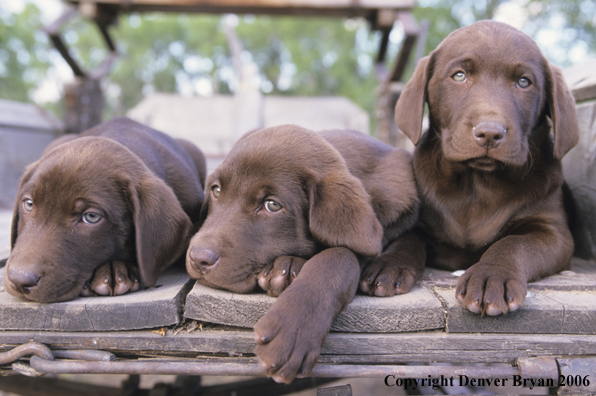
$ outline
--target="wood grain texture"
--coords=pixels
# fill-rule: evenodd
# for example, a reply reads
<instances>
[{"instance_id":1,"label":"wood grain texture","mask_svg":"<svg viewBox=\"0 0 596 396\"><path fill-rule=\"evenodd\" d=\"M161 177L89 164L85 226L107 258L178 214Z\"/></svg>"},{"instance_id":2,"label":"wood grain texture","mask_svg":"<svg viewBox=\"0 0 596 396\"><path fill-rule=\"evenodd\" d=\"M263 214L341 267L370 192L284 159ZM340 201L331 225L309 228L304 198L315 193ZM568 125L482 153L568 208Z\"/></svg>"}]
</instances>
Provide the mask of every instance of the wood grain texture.
<instances>
[{"instance_id":1,"label":"wood grain texture","mask_svg":"<svg viewBox=\"0 0 596 396\"><path fill-rule=\"evenodd\" d=\"M446 333L442 331L429 331L425 332L372 334L360 333L330 333L324 344L320 361L328 363L388 364L409 363L512 363L519 357L582 355L596 355L596 336L592 335L478 334ZM168 331L164 337L149 330L106 332L0 331L0 350L6 350L32 340L43 343L54 349L96 349L114 352L119 356L184 356L196 359L208 359L219 362L254 362L253 352L255 345L253 331L248 329L214 328L185 334L173 334Z\"/></svg>"},{"instance_id":2,"label":"wood grain texture","mask_svg":"<svg viewBox=\"0 0 596 396\"><path fill-rule=\"evenodd\" d=\"M358 332L397 332L439 329L444 327L444 312L441 302L429 291L420 287L415 287L412 291L406 294L389 298L372 297L357 295L352 302L340 313L332 324L331 331ZM277 299L261 294L237 294L220 290L214 290L197 283L188 295L186 300L184 317L214 323L249 328L253 327L260 317L266 313L270 306L274 304Z\"/></svg>"},{"instance_id":3,"label":"wood grain texture","mask_svg":"<svg viewBox=\"0 0 596 396\"><path fill-rule=\"evenodd\" d=\"M446 326L447 332L465 333L486 332L490 333L553 334L563 332L565 319L565 309L562 304L550 298L546 294L535 290L532 297L526 297L525 304L517 311L508 313L504 315L495 317L486 316L482 317L469 311L460 305L455 296L455 288L447 288L437 287L432 290L445 302L448 312Z\"/></svg>"},{"instance_id":4,"label":"wood grain texture","mask_svg":"<svg viewBox=\"0 0 596 396\"><path fill-rule=\"evenodd\" d=\"M10 295L4 291L0 292L0 330L42 330L65 331L98 331L138 329L172 325L178 323L181 319L183 299L192 284L187 275L180 270L173 270L165 273L157 280L156 287L120 296L78 298L72 301L46 304L26 301ZM4 272L3 267L0 271L0 283Z\"/></svg>"}]
</instances>

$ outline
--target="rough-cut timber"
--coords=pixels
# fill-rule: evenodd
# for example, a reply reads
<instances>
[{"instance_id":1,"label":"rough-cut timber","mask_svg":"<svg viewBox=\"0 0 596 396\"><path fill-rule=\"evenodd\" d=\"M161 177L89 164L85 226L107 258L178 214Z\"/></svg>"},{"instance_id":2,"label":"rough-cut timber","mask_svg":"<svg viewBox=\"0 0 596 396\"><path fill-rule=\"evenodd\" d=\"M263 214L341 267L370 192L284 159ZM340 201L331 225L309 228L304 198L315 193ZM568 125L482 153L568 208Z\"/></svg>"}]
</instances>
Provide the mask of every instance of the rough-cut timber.
<instances>
[{"instance_id":1,"label":"rough-cut timber","mask_svg":"<svg viewBox=\"0 0 596 396\"><path fill-rule=\"evenodd\" d=\"M156 287L120 296L78 298L72 301L46 304L26 301L10 295L4 291L0 291L0 330L42 330L65 331L98 331L139 329L173 325L179 323L181 319L181 309L184 297L192 284L187 275L181 270L173 270L165 273L157 280ZM4 273L4 268L0 268L0 286Z\"/></svg>"},{"instance_id":2,"label":"rough-cut timber","mask_svg":"<svg viewBox=\"0 0 596 396\"><path fill-rule=\"evenodd\" d=\"M370 297L359 295L338 315L331 327L331 331L360 332L397 332L426 330L443 328L445 319L442 304L430 291L420 287L416 287L406 294L389 298ZM242 327L251 328L277 299L261 294L241 295L220 290L214 290L197 283L187 297L184 316L193 319L214 323Z\"/></svg>"}]
</instances>

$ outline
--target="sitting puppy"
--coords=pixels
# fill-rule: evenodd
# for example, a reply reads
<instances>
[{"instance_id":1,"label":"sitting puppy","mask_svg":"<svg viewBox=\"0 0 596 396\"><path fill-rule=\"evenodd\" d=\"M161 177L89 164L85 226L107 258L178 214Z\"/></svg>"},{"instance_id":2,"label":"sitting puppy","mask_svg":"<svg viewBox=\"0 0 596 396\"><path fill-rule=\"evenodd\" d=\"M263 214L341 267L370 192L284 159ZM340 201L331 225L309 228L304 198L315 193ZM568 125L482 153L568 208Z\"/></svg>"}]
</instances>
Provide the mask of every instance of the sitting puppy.
<instances>
[{"instance_id":1,"label":"sitting puppy","mask_svg":"<svg viewBox=\"0 0 596 396\"><path fill-rule=\"evenodd\" d=\"M161 273L186 251L190 238L197 228L201 205L204 197L205 160L201 151L189 142L176 140L126 118L117 118L77 135L66 135L52 143L44 152L41 159L28 167L20 183L13 216L11 242L12 250L5 269L4 284L9 294L38 302L70 301L80 295L119 294L138 289L140 280L152 287Z\"/></svg>"},{"instance_id":2,"label":"sitting puppy","mask_svg":"<svg viewBox=\"0 0 596 396\"><path fill-rule=\"evenodd\" d=\"M428 264L449 270L468 269L458 282L456 296L460 303L474 313L497 315L517 310L525 301L527 283L568 268L574 248L563 205L561 159L578 142L579 134L574 100L564 82L560 71L546 60L531 38L506 24L490 21L482 21L453 32L428 57L421 59L398 101L395 116L398 126L417 146L414 153L413 165L422 201L419 228L427 246ZM429 108L429 129L420 141L425 101ZM552 128L553 138L548 135Z\"/></svg>"},{"instance_id":3,"label":"sitting puppy","mask_svg":"<svg viewBox=\"0 0 596 396\"><path fill-rule=\"evenodd\" d=\"M406 233L416 222L418 207L418 198L411 168L411 157L406 151L392 148L373 138L357 132L333 131L318 134L290 124L249 133L236 144L222 164L209 176L202 214L206 218L199 232L192 238L187 256L187 269L190 275L206 285L242 293L254 291L258 283L273 295L281 294L277 301L255 326L257 346L255 352L266 373L279 382L290 382L296 375L307 376L315 364L333 319L352 299L358 286L362 258L370 258L370 271L364 280L373 294L379 288L385 293L406 293L423 272L424 254L422 243Z\"/></svg>"}]
</instances>

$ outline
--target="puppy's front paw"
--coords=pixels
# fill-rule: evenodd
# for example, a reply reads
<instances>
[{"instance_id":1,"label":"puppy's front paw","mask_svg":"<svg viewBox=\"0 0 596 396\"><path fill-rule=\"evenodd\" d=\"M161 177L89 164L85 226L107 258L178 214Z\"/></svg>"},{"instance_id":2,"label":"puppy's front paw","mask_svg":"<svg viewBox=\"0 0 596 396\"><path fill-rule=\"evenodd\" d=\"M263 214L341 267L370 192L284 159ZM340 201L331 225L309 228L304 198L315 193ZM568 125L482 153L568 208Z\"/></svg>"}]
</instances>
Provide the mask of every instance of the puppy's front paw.
<instances>
[{"instance_id":1,"label":"puppy's front paw","mask_svg":"<svg viewBox=\"0 0 596 396\"><path fill-rule=\"evenodd\" d=\"M472 312L477 314L495 316L515 311L521 307L524 303L527 290L527 283L524 276L520 271L502 266L480 262L471 267L459 278L456 290L456 298L462 305Z\"/></svg>"},{"instance_id":2,"label":"puppy's front paw","mask_svg":"<svg viewBox=\"0 0 596 396\"><path fill-rule=\"evenodd\" d=\"M271 308L256 324L254 328L257 346L255 350L260 365L266 374L271 377L277 382L289 383L296 377L304 377L309 375L316 363L329 330L333 316L326 308L312 298L312 293L302 294L296 289L287 289Z\"/></svg>"},{"instance_id":3,"label":"puppy's front paw","mask_svg":"<svg viewBox=\"0 0 596 396\"><path fill-rule=\"evenodd\" d=\"M290 285L300 272L306 260L302 258L293 256L281 256L274 261L273 264L262 270L258 277L258 285L271 296L276 297Z\"/></svg>"},{"instance_id":4,"label":"puppy's front paw","mask_svg":"<svg viewBox=\"0 0 596 396\"><path fill-rule=\"evenodd\" d=\"M122 295L128 292L134 292L140 288L140 274L138 268L134 265L127 263L117 261L104 264L97 268L93 277L84 287L81 296L95 296L99 295L104 296Z\"/></svg>"},{"instance_id":5,"label":"puppy's front paw","mask_svg":"<svg viewBox=\"0 0 596 396\"><path fill-rule=\"evenodd\" d=\"M403 294L409 292L419 277L415 268L408 264L401 264L392 260L387 256L381 256L371 260L364 269L361 275L359 286L360 291L372 296L389 297L399 294Z\"/></svg>"}]
</instances>

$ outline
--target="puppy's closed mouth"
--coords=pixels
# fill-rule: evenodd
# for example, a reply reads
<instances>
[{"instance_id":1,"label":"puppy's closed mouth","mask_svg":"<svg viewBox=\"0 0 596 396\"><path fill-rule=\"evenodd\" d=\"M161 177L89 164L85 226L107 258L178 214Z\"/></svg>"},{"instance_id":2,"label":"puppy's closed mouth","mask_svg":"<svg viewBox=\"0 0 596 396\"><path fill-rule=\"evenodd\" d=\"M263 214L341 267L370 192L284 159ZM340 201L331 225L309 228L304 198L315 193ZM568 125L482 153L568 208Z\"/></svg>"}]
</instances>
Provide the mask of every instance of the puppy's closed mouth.
<instances>
[{"instance_id":1,"label":"puppy's closed mouth","mask_svg":"<svg viewBox=\"0 0 596 396\"><path fill-rule=\"evenodd\" d=\"M505 164L502 162L487 155L482 156L474 158L464 161L466 165L474 169L482 171L491 172L497 171L505 168Z\"/></svg>"}]
</instances>

